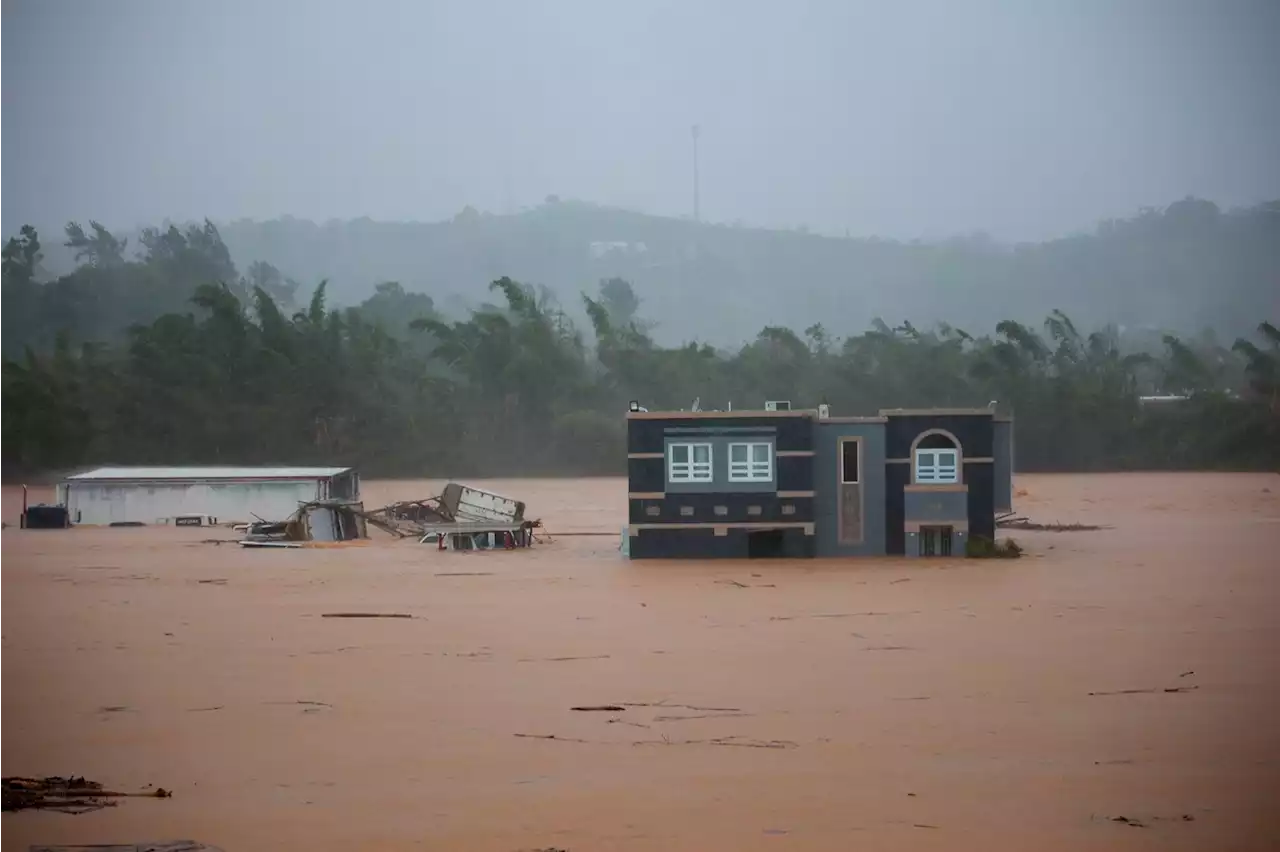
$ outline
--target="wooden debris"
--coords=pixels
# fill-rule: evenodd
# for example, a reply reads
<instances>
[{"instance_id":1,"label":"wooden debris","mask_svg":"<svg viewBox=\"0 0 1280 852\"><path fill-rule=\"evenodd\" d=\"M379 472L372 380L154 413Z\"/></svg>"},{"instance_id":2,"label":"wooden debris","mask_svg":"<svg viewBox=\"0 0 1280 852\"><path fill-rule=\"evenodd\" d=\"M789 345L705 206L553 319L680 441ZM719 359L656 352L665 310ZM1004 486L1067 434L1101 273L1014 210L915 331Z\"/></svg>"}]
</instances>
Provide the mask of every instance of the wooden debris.
<instances>
[{"instance_id":1,"label":"wooden debris","mask_svg":"<svg viewBox=\"0 0 1280 852\"><path fill-rule=\"evenodd\" d=\"M686 709L695 711L712 712L742 712L740 708L718 707L711 707L673 703L669 703L665 701L657 702L620 702L621 705L627 707L644 707L678 709Z\"/></svg>"},{"instance_id":2,"label":"wooden debris","mask_svg":"<svg viewBox=\"0 0 1280 852\"><path fill-rule=\"evenodd\" d=\"M584 712L624 712L626 708L619 705L597 705L593 706L576 706L569 708L573 711Z\"/></svg>"},{"instance_id":3,"label":"wooden debris","mask_svg":"<svg viewBox=\"0 0 1280 852\"><path fill-rule=\"evenodd\" d=\"M610 655L605 654L601 655L551 657L545 658L521 658L517 662L536 662L540 661L555 662L575 661L601 659L609 659Z\"/></svg>"},{"instance_id":4,"label":"wooden debris","mask_svg":"<svg viewBox=\"0 0 1280 852\"><path fill-rule=\"evenodd\" d=\"M402 613L353 612L338 612L334 613L326 613L322 614L321 618L387 618L410 619L414 618L412 614Z\"/></svg>"},{"instance_id":5,"label":"wooden debris","mask_svg":"<svg viewBox=\"0 0 1280 852\"><path fill-rule=\"evenodd\" d=\"M587 743L590 741L582 739L565 737L552 734L540 734L516 733L512 735L519 738L527 738L559 741L564 742Z\"/></svg>"},{"instance_id":6,"label":"wooden debris","mask_svg":"<svg viewBox=\"0 0 1280 852\"><path fill-rule=\"evenodd\" d=\"M1031 521L1028 517L1016 516L1009 514L996 519L996 528L1035 531L1069 532L1076 531L1098 531L1110 528L1104 526L1088 524L1072 523L1065 524L1057 523L1042 523Z\"/></svg>"},{"instance_id":7,"label":"wooden debris","mask_svg":"<svg viewBox=\"0 0 1280 852\"><path fill-rule=\"evenodd\" d=\"M658 740L645 740L635 741L632 745L697 745L726 746L768 749L790 749L797 748L799 744L792 741L778 740L763 740L745 739L735 736L700 739L672 740L664 736Z\"/></svg>"},{"instance_id":8,"label":"wooden debris","mask_svg":"<svg viewBox=\"0 0 1280 852\"><path fill-rule=\"evenodd\" d=\"M1089 692L1088 696L1099 696L1164 693L1180 693L1198 690L1198 684L1193 686L1162 688L1142 688L1111 691L1105 691Z\"/></svg>"},{"instance_id":9,"label":"wooden debris","mask_svg":"<svg viewBox=\"0 0 1280 852\"><path fill-rule=\"evenodd\" d=\"M169 798L173 794L161 787L149 792L126 792L107 790L99 783L80 777L64 777L52 776L40 779L21 777L7 777L3 779L3 810L8 811L39 809L76 814L116 806L106 799L130 797Z\"/></svg>"}]
</instances>

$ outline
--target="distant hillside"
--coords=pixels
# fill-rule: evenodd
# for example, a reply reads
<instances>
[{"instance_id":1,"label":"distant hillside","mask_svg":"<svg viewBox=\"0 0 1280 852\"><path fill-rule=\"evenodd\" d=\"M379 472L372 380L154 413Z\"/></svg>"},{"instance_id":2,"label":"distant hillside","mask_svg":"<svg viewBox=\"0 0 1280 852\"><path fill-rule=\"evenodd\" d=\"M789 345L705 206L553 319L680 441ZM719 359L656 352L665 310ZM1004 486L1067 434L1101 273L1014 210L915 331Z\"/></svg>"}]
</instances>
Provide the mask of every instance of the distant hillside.
<instances>
[{"instance_id":1,"label":"distant hillside","mask_svg":"<svg viewBox=\"0 0 1280 852\"><path fill-rule=\"evenodd\" d=\"M629 280L642 301L641 313L657 322L655 338L668 343L695 338L723 345L751 339L766 324L802 328L820 322L835 335L859 332L875 317L924 325L942 321L974 332L990 331L997 317L1034 321L1058 307L1087 327L1109 323L1195 332L1208 326L1228 335L1249 331L1261 317L1280 313L1280 201L1224 213L1209 201L1186 199L1161 210L1146 210L1129 219L1106 221L1090 233L1041 243L1003 246L975 239L926 244L703 224L554 199L536 209L510 216L485 215L469 208L451 220L437 223L387 223L364 219L320 224L294 219L221 223L218 227L237 267L243 271L254 261L266 261L308 289L327 278L333 300L352 305L368 297L378 281L398 280L406 290L427 292L446 313L486 299L488 282L504 275L550 288L574 314L580 311L578 294L613 276ZM54 234L44 236L46 269L59 274L71 268Z\"/></svg>"}]
</instances>

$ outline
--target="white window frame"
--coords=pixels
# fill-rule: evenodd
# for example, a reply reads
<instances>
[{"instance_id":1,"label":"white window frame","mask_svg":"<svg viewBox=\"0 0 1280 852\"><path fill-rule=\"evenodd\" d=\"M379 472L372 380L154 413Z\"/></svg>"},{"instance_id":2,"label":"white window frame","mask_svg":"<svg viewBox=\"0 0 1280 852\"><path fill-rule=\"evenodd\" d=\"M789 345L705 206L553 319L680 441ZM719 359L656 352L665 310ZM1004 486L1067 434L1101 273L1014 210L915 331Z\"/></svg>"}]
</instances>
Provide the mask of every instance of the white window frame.
<instances>
[{"instance_id":1,"label":"white window frame","mask_svg":"<svg viewBox=\"0 0 1280 852\"><path fill-rule=\"evenodd\" d=\"M708 442L672 442L667 445L667 481L673 483L707 483L713 481L713 462L714 452L713 445ZM675 459L675 451L678 447L686 450L686 461L678 463ZM695 461L696 450L706 448L706 462Z\"/></svg>"},{"instance_id":2,"label":"white window frame","mask_svg":"<svg viewBox=\"0 0 1280 852\"><path fill-rule=\"evenodd\" d=\"M916 448L913 462L915 484L958 484L960 480L960 452L958 448L952 447L936 448ZM930 459L928 464L923 463L922 456ZM942 456L950 457L948 461L943 461Z\"/></svg>"},{"instance_id":3,"label":"white window frame","mask_svg":"<svg viewBox=\"0 0 1280 852\"><path fill-rule=\"evenodd\" d=\"M772 482L774 478L774 461L773 444L768 441L754 441L752 442L734 442L729 444L728 454L728 478L730 482L740 483L751 482ZM745 448L746 461L734 461L734 451L738 448ZM755 450L758 446L766 448L766 458L762 461L755 459Z\"/></svg>"}]
</instances>

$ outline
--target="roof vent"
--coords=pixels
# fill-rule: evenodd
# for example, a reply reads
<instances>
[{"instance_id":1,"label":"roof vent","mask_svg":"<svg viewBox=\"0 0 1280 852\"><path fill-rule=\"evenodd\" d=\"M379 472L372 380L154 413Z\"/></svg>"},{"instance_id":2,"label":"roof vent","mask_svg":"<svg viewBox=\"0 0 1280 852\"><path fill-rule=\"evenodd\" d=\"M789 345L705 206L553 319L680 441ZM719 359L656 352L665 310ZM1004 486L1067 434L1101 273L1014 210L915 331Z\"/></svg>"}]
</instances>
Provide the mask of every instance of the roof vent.
<instances>
[{"instance_id":1,"label":"roof vent","mask_svg":"<svg viewBox=\"0 0 1280 852\"><path fill-rule=\"evenodd\" d=\"M830 407L828 403L823 403L818 406L818 418L821 420L827 420L830 416Z\"/></svg>"},{"instance_id":2,"label":"roof vent","mask_svg":"<svg viewBox=\"0 0 1280 852\"><path fill-rule=\"evenodd\" d=\"M765 406L765 411L791 411L791 401L766 401Z\"/></svg>"}]
</instances>

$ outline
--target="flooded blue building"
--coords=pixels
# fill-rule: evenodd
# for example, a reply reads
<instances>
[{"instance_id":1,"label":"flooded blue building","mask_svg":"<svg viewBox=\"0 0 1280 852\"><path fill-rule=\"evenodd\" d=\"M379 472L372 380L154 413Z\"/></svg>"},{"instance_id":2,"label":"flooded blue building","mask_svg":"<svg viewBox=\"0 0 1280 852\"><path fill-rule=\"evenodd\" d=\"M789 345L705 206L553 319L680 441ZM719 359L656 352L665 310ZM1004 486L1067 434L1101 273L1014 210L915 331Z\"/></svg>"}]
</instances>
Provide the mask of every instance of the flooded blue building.
<instances>
[{"instance_id":1,"label":"flooded blue building","mask_svg":"<svg viewBox=\"0 0 1280 852\"><path fill-rule=\"evenodd\" d=\"M876 417L831 417L825 405L815 410L794 410L770 403L765 410L649 412L634 404L627 416L629 491L628 553L631 558L709 558L963 555L970 538L994 539L996 514L1012 509L1012 418L997 415L993 409L882 410Z\"/></svg>"}]
</instances>

